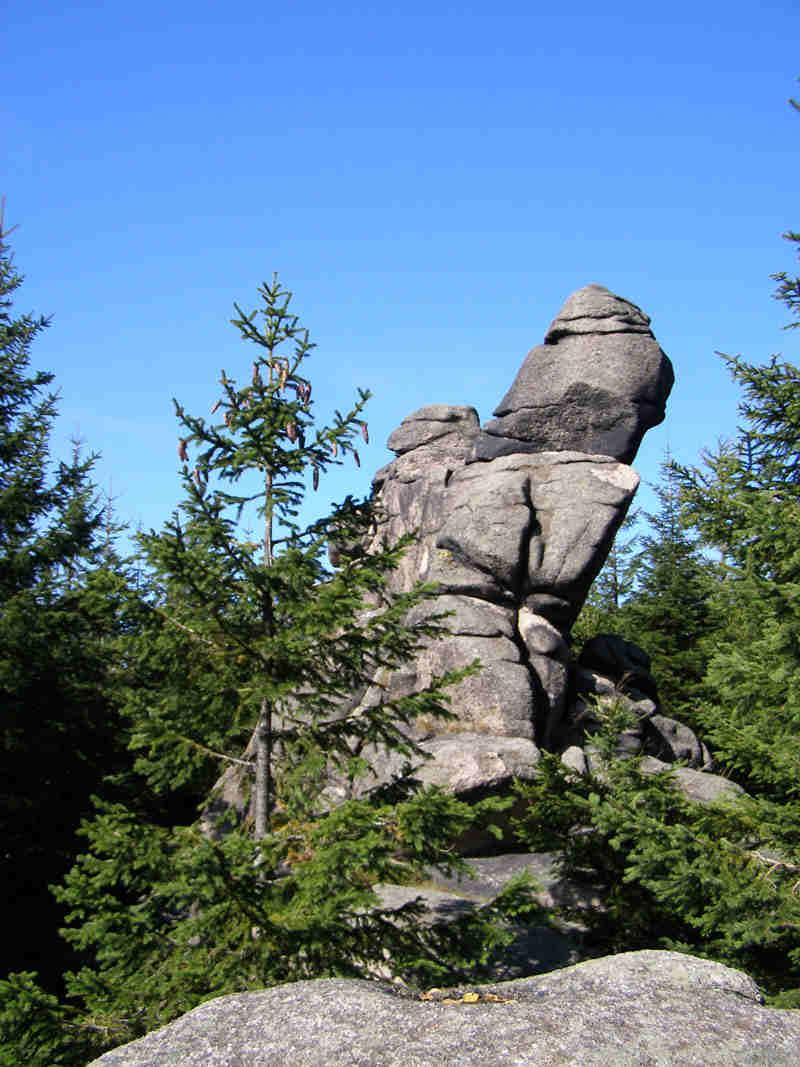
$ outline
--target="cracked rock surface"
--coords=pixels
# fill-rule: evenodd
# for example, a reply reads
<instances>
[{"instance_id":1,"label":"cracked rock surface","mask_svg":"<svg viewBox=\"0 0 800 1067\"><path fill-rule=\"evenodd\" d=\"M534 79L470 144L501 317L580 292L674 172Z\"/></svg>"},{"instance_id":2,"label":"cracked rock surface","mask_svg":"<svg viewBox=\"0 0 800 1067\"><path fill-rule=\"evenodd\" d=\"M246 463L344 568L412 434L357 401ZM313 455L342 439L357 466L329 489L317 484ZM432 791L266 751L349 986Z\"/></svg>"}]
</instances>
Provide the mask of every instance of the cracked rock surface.
<instances>
[{"instance_id":1,"label":"cracked rock surface","mask_svg":"<svg viewBox=\"0 0 800 1067\"><path fill-rule=\"evenodd\" d=\"M426 756L413 771L419 780L470 796L506 789L514 777L532 778L542 748L565 754L570 767L584 772L590 768L594 701L625 699L638 721L623 737L622 750L661 762L687 761L699 779L691 785L696 797L718 794L707 749L690 729L662 714L645 652L606 634L591 640L576 661L569 633L637 490L640 478L629 464L645 431L662 420L673 379L672 366L652 334L649 317L632 303L595 284L573 292L552 323L543 342L527 355L515 380L483 429L473 406L430 403L406 417L387 440L396 458L374 475L373 490L379 521L365 550L413 533L416 537L390 580L396 591L408 590L419 580L437 583L439 593L417 611L449 614L446 636L427 643L414 660L354 697L351 707L380 698L384 686L395 696L419 690L435 675L479 660L483 668L449 690L452 721L416 722L415 737ZM356 787L361 792L400 772L404 761L371 752L374 773ZM223 809L244 811L234 772L226 772L217 790ZM331 783L330 800L343 799L340 783Z\"/></svg>"},{"instance_id":2,"label":"cracked rock surface","mask_svg":"<svg viewBox=\"0 0 800 1067\"><path fill-rule=\"evenodd\" d=\"M671 366L652 335L649 318L633 304L593 284L571 295L548 330L544 343L529 354L491 422L481 429L474 408L435 403L410 414L387 441L398 456L374 478L374 493L382 519L371 543L391 542L413 530L418 536L392 580L396 589L408 589L415 581L435 581L441 591L428 610L453 612L446 625L450 636L431 644L403 672L403 685L420 689L436 673L480 660L483 670L450 690L455 722L431 725L434 735L453 739L446 749L424 739L431 759L419 775L464 792L465 746L481 735L499 752L504 737L559 750L579 741L570 725L571 663L569 633L638 488L639 478L629 464L645 430L661 420L673 378ZM653 755L700 750L691 738L672 730L669 746L651 725ZM467 775L471 789L477 788L479 773ZM487 774L485 786L496 785L497 775ZM463 739L456 758L454 747L457 737Z\"/></svg>"}]
</instances>

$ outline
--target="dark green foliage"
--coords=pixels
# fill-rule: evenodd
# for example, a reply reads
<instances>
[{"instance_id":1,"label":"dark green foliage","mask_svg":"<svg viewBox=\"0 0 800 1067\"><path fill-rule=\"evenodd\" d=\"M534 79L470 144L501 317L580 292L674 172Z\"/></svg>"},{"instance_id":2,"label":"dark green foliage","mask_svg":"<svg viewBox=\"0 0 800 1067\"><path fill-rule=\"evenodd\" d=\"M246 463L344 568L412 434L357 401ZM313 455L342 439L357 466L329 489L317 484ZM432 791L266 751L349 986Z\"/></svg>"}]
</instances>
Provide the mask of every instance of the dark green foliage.
<instances>
[{"instance_id":1,"label":"dark green foliage","mask_svg":"<svg viewBox=\"0 0 800 1067\"><path fill-rule=\"evenodd\" d=\"M714 631L716 622L711 613L712 594L719 579L715 566L703 556L683 514L677 479L668 458L662 466L662 482L656 489L660 510L647 516L649 531L641 539L641 549L637 557L637 587L623 608L623 636L643 647L650 657L652 672L657 681L662 712L692 724L704 696L703 681L708 655L706 640Z\"/></svg>"},{"instance_id":2,"label":"dark green foliage","mask_svg":"<svg viewBox=\"0 0 800 1067\"><path fill-rule=\"evenodd\" d=\"M663 713L692 723L705 695L703 681L709 652L707 640L717 627L712 612L712 594L719 580L717 567L705 555L684 514L677 477L668 456L661 468L662 481L655 490L659 505L657 512L640 515L639 511L625 521L608 561L595 582L572 636L580 644L599 633L614 633L640 646L650 657ZM646 526L637 528L643 518ZM637 531L626 534L626 527Z\"/></svg>"},{"instance_id":3,"label":"dark green foliage","mask_svg":"<svg viewBox=\"0 0 800 1067\"><path fill-rule=\"evenodd\" d=\"M374 697L354 706L350 698L414 653L421 640L439 631L435 622L406 624L407 613L431 591L422 587L403 595L389 593L387 583L406 545L384 546L368 555L357 549L372 528L371 506L348 499L326 517L300 529L296 520L310 478L315 489L326 469L348 455L359 458L353 439L368 436L362 412L369 394L363 392L347 415L336 412L330 425L317 425L312 417L311 383L304 366L314 346L289 308L289 295L275 282L262 288L263 309L233 320L244 340L256 346L256 357L244 386L222 372L214 424L190 415L177 403L185 501L163 530L140 539L157 588L150 624L133 651L153 681L131 693L132 747L141 753L136 767L155 788L168 789L197 775L211 751L237 760L252 729L254 816L257 837L267 831L280 790L282 806L306 811L316 794L315 784L333 772L352 780L365 769L362 754L369 747L389 748L411 757L418 749L407 737L409 723L422 713L445 717L442 682L437 679L426 693L395 696L375 689ZM332 544L338 551L338 566L329 566L325 553ZM252 521L261 524L258 537L247 531Z\"/></svg>"},{"instance_id":4,"label":"dark green foliage","mask_svg":"<svg viewBox=\"0 0 800 1067\"><path fill-rule=\"evenodd\" d=\"M609 720L593 739L592 773L581 779L552 756L544 756L539 779L520 791L531 806L519 829L526 846L561 850L564 873L599 890L603 907L579 909L590 949L599 953L642 947L675 947L743 968L761 983L777 1006L800 1007L800 544L800 369L774 356L765 366L748 363L740 357L724 357L742 392L741 427L736 438L705 454L697 467L667 467L659 514L651 519L652 534L639 557L636 588L616 614L622 632L652 654L654 675L669 709L692 723L712 749L719 772L737 780L750 794L724 803L700 805L682 796L669 774L645 775L637 759L614 759L616 740L626 724L622 706L597 710ZM781 273L777 295L798 319L797 280Z\"/></svg>"},{"instance_id":5,"label":"dark green foliage","mask_svg":"<svg viewBox=\"0 0 800 1067\"><path fill-rule=\"evenodd\" d=\"M309 977L394 973L426 983L463 980L480 971L494 949L508 939L498 920L530 914L534 909L526 886L511 887L505 899L457 924L430 927L419 922L420 908L415 902L398 909L382 907L372 887L378 882L407 883L422 876L430 863L448 872L466 869L452 848L453 836L502 805L490 801L474 809L440 792L428 791L391 806L371 800L349 801L313 822L289 822L265 835L255 850L252 836L238 830L214 841L192 826L166 830L147 826L121 806L105 806L86 831L92 845L71 872L60 895L72 906L70 940L94 955L96 963L70 978L70 994L82 999L95 1023L100 1020L129 1039L165 1022L211 996Z\"/></svg>"},{"instance_id":6,"label":"dark green foliage","mask_svg":"<svg viewBox=\"0 0 800 1067\"><path fill-rule=\"evenodd\" d=\"M13 313L13 298L21 282L4 236L0 235L0 808L2 815L0 862L0 906L3 916L3 967L39 971L49 986L56 987L64 964L64 947L56 935L62 916L47 887L63 876L76 854L76 834L81 818L91 810L90 794L97 790L104 775L116 769L124 751L111 697L114 684L113 642L122 625L120 611L128 592L108 542L104 512L91 481L93 457L83 458L77 446L69 460L57 462L50 456L50 439L56 414L56 395L51 391L52 375L30 369L30 349L47 320Z\"/></svg>"},{"instance_id":7,"label":"dark green foliage","mask_svg":"<svg viewBox=\"0 0 800 1067\"><path fill-rule=\"evenodd\" d=\"M779 806L797 803L800 748L800 546L797 535L800 522L800 369L773 356L763 367L745 362L741 357L724 357L744 396L739 408L743 423L737 438L704 455L702 466L680 470L683 496L691 517L705 543L720 553L723 578L715 598L719 623L706 677L709 699L701 720L718 757L749 792ZM797 304L787 301L795 317Z\"/></svg>"},{"instance_id":8,"label":"dark green foliage","mask_svg":"<svg viewBox=\"0 0 800 1067\"><path fill-rule=\"evenodd\" d=\"M41 988L33 972L14 973L6 979L0 979L0 1067L19 1067L24 1064L28 1067L83 1067L108 1041L109 1036L88 1023L78 1024L74 1012L60 1004L57 997Z\"/></svg>"},{"instance_id":9,"label":"dark green foliage","mask_svg":"<svg viewBox=\"0 0 800 1067\"><path fill-rule=\"evenodd\" d=\"M373 888L380 882L411 883L433 867L449 873L465 869L455 844L476 821L490 822L510 801L487 800L471 807L437 790L419 790L408 770L423 756L410 730L418 717L447 718L447 687L476 667L442 676L418 694L390 688L390 673L441 632L438 617L408 614L431 594L427 586L396 594L389 583L406 544L361 547L374 530L371 505L350 500L303 528L296 522L309 475L313 489L328 466L354 451L355 435L367 437L362 394L350 412L321 427L314 421L305 362L313 346L288 307L289 295L275 282L262 288L263 310L234 320L244 339L257 346L257 355L243 387L222 372L218 422L209 424L177 407L186 500L161 532L140 539L150 575L143 620L125 645L124 705L137 772L153 797L207 789L222 769L224 787L245 793L244 814L220 799L189 825L148 817L156 802L132 795L127 803L98 803L97 813L82 829L88 845L56 894L69 913L65 936L86 964L67 977L68 994L88 1026L101 1027L112 1042L146 1032L209 997L293 979L325 975L399 974L411 980L458 980L480 971L507 935L498 919L533 913L529 890L519 884L497 904L448 926L419 923L420 905L383 908ZM408 767L390 784L375 785L368 773L373 760L388 752ZM257 538L247 527L260 522Z\"/></svg>"},{"instance_id":10,"label":"dark green foliage","mask_svg":"<svg viewBox=\"0 0 800 1067\"><path fill-rule=\"evenodd\" d=\"M635 590L638 571L638 556L637 547L641 536L636 529L639 519L638 509L628 513L617 533L604 566L593 583L581 612L572 629L573 643L579 648L588 640L602 633L613 633L627 637L625 606Z\"/></svg>"},{"instance_id":11,"label":"dark green foliage","mask_svg":"<svg viewBox=\"0 0 800 1067\"><path fill-rule=\"evenodd\" d=\"M772 994L800 987L800 900L797 893L800 865L774 852L778 840L771 825L765 824L759 804L749 800L703 805L683 797L669 772L644 775L637 759L619 759L614 749L628 713L619 705L596 710L604 728L592 740L596 743L591 774L582 778L563 766L557 756L545 755L537 782L519 787L520 796L531 805L517 827L526 847L560 851L560 872L600 895L603 907L578 906L565 915L586 925L585 948L598 955L647 947L675 948L717 960L747 971Z\"/></svg>"}]
</instances>

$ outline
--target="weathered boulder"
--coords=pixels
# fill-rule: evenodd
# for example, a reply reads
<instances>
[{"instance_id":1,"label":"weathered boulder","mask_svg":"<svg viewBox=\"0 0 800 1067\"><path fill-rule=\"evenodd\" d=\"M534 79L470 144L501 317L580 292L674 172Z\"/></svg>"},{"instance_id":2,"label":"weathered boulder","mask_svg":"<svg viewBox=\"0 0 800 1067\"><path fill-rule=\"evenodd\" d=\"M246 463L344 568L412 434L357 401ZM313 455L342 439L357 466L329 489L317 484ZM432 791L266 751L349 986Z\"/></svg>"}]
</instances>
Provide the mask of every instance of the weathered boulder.
<instances>
[{"instance_id":1,"label":"weathered boulder","mask_svg":"<svg viewBox=\"0 0 800 1067\"><path fill-rule=\"evenodd\" d=\"M640 719L658 715L657 695L644 654L616 638L605 636L585 647L576 672L569 633L637 490L639 477L628 464L645 430L661 420L672 380L671 366L652 335L649 318L635 305L594 284L574 293L560 310L541 345L528 356L493 421L481 430L477 411L471 407L432 403L408 415L388 439L396 458L377 473L372 483L377 523L362 552L414 533L415 539L389 581L396 591L408 591L419 580L436 583L439 593L420 611L447 614L447 636L427 642L415 658L390 676L383 672L352 697L349 713L389 696L403 696L425 687L435 675L479 661L482 669L449 690L452 721L417 721L413 733L429 756L428 769L417 768L419 778L465 795L506 786L513 768L526 768L541 746L557 751L580 745L592 723L590 691L581 682L591 675L614 693L623 689ZM624 750L704 765L708 755L691 732L663 717L635 727L624 740ZM242 809L230 769L217 790L222 808L239 815ZM375 772L384 777L402 770L402 762L374 754ZM522 756L508 746L512 739L529 747Z\"/></svg>"},{"instance_id":2,"label":"weathered boulder","mask_svg":"<svg viewBox=\"0 0 800 1067\"><path fill-rule=\"evenodd\" d=\"M673 769L678 788L690 799L700 803L710 803L721 800L731 799L744 794L744 790L736 783L720 775L688 767L681 766ZM640 766L645 773L657 773L671 768L671 764L650 756L645 756L642 760Z\"/></svg>"},{"instance_id":3,"label":"weathered boulder","mask_svg":"<svg viewBox=\"0 0 800 1067\"><path fill-rule=\"evenodd\" d=\"M620 749L629 754L643 754L669 763L682 762L693 768L712 771L713 762L710 752L688 726L659 712L658 694L655 680L650 673L650 660L646 653L635 644L615 635L601 634L589 640L581 651L572 678L575 695L564 739L567 745L581 745L582 734L592 733L596 725L596 707L615 701L620 703L630 712L635 723L622 735Z\"/></svg>"},{"instance_id":4,"label":"weathered boulder","mask_svg":"<svg viewBox=\"0 0 800 1067\"><path fill-rule=\"evenodd\" d=\"M645 430L661 419L672 380L671 366L653 338L648 317L632 304L596 285L573 293L551 326L542 346L526 359L494 422L480 430L475 409L438 404L422 408L407 417L388 439L397 457L375 475L374 494L380 520L367 549L413 531L417 538L391 581L401 591L420 580L438 583L441 606L454 613L449 637L428 645L394 685L412 689L424 686L434 673L479 659L483 670L451 690L451 707L457 722L429 727L435 732L518 737L555 749L581 739L570 734L571 655L568 635L638 487L638 477L628 464ZM536 427L521 430L520 418ZM422 737L430 724L419 724Z\"/></svg>"},{"instance_id":5,"label":"weathered boulder","mask_svg":"<svg viewBox=\"0 0 800 1067\"><path fill-rule=\"evenodd\" d=\"M478 431L478 415L475 409L470 407L441 404L432 404L419 409L405 418L398 428L391 434L386 445L399 456L405 453L436 441L437 456L441 457L451 450L458 459L463 454L461 448L463 439L476 436Z\"/></svg>"},{"instance_id":6,"label":"weathered boulder","mask_svg":"<svg viewBox=\"0 0 800 1067\"><path fill-rule=\"evenodd\" d=\"M503 981L547 972L579 961L580 957L575 941L568 933L545 924L533 924L527 925L508 923L506 928L513 938L510 944L498 946L482 967L482 981ZM491 901L433 887L420 888L411 886L384 885L375 887L381 905L396 910L414 901L425 909L419 921L427 925L447 924L477 912L483 905ZM389 978L388 974L374 976Z\"/></svg>"},{"instance_id":7,"label":"weathered boulder","mask_svg":"<svg viewBox=\"0 0 800 1067\"><path fill-rule=\"evenodd\" d=\"M655 714L648 717L644 724L644 752L668 762L685 762L692 768L711 769L713 761L707 747L701 742L690 728L674 719L659 714Z\"/></svg>"},{"instance_id":8,"label":"weathered boulder","mask_svg":"<svg viewBox=\"0 0 800 1067\"><path fill-rule=\"evenodd\" d=\"M622 692L636 691L652 697L656 697L656 684L650 672L651 665L650 658L645 651L633 643L613 634L599 634L587 641L580 653L578 660L580 666L606 676L613 681Z\"/></svg>"},{"instance_id":9,"label":"weathered boulder","mask_svg":"<svg viewBox=\"0 0 800 1067\"><path fill-rule=\"evenodd\" d=\"M529 875L537 885L533 895L544 909L595 908L602 905L602 900L595 887L565 878L558 870L558 853L516 852L469 858L471 873L446 876L434 870L427 872L427 884L439 890L446 891L453 895L482 903L491 902L513 878L523 873Z\"/></svg>"},{"instance_id":10,"label":"weathered boulder","mask_svg":"<svg viewBox=\"0 0 800 1067\"><path fill-rule=\"evenodd\" d=\"M327 979L299 982L259 992L235 994L207 1002L167 1026L95 1060L96 1067L242 1067L246 1064L303 1067L476 1067L506 1064L518 1067L640 1067L658 1065L681 1067L793 1067L800 1059L800 1012L764 1008L758 988L746 975L716 963L673 952L639 951L590 961L532 978L432 993L422 999L364 980Z\"/></svg>"},{"instance_id":11,"label":"weathered boulder","mask_svg":"<svg viewBox=\"0 0 800 1067\"><path fill-rule=\"evenodd\" d=\"M607 458L571 453L547 453L532 455L509 455L490 462L466 466L452 474L444 499L446 517L436 537L427 577L439 582L452 593L480 587L484 598L525 605L566 632L574 621L640 482L634 470Z\"/></svg>"},{"instance_id":12,"label":"weathered boulder","mask_svg":"<svg viewBox=\"0 0 800 1067\"><path fill-rule=\"evenodd\" d=\"M507 792L515 779L531 780L535 775L540 752L537 746L527 738L472 732L455 732L430 737L419 742L422 754L418 760L410 760L395 753L375 752L369 754L372 772L356 785L356 795L369 789L377 783L384 782L406 773L423 786L439 786L467 799L490 792L501 794ZM337 793L335 784L327 791L332 801L344 799L344 789Z\"/></svg>"},{"instance_id":13,"label":"weathered boulder","mask_svg":"<svg viewBox=\"0 0 800 1067\"><path fill-rule=\"evenodd\" d=\"M530 351L511 387L494 411L496 418L488 423L476 442L473 459L489 459L515 451L577 451L612 456L627 463L632 461L645 431L663 420L666 401L674 380L671 364L656 342L649 328L650 319L638 308L598 285L590 285L572 295L552 324L543 344Z\"/></svg>"},{"instance_id":14,"label":"weathered boulder","mask_svg":"<svg viewBox=\"0 0 800 1067\"><path fill-rule=\"evenodd\" d=\"M373 492L380 508L382 520L375 539L393 544L403 535L413 531L418 538L406 553L394 578L396 588L410 588L427 569L426 555L430 552L430 540L442 524L445 512L443 497L452 472L463 465L479 431L478 414L473 408L437 404L422 408L405 419L389 438L390 446L398 449L396 459L376 473L373 479Z\"/></svg>"}]
</instances>

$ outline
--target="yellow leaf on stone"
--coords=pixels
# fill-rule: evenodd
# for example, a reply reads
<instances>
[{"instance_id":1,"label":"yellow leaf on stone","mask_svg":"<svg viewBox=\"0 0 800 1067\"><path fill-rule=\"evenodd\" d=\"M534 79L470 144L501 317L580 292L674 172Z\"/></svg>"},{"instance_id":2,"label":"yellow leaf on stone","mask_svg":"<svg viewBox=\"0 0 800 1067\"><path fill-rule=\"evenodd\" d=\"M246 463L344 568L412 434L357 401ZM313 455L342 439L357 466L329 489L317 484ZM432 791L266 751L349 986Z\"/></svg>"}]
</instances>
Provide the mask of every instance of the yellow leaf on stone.
<instances>
[{"instance_id":1,"label":"yellow leaf on stone","mask_svg":"<svg viewBox=\"0 0 800 1067\"><path fill-rule=\"evenodd\" d=\"M465 1003L477 1003L480 999L480 994L473 992L468 992L463 994L462 1001Z\"/></svg>"}]
</instances>

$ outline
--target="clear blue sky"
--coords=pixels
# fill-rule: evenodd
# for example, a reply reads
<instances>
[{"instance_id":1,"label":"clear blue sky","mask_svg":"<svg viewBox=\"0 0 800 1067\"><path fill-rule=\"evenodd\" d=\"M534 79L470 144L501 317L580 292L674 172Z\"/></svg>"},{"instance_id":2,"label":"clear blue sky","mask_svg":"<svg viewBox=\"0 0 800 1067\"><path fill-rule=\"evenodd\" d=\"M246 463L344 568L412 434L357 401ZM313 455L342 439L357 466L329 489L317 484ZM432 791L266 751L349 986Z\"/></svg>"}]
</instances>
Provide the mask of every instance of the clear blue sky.
<instances>
[{"instance_id":1,"label":"clear blue sky","mask_svg":"<svg viewBox=\"0 0 800 1067\"><path fill-rule=\"evenodd\" d=\"M570 291L595 280L644 307L678 374L666 423L648 436L636 466L650 480L667 445L682 462L734 430L736 395L714 350L737 352L759 362L778 350L800 359L800 331L782 332L786 311L771 298L770 272L796 268L792 249L779 235L800 225L797 200L800 118L785 101L800 92L800 8L794 0L573 4L500 3L236 3L53 3L6 0L0 80L2 183L18 266L27 276L17 307L52 314L53 326L34 348L35 366L54 371L62 394L57 449L75 432L103 456L97 478L117 496L120 517L158 527L179 498L172 395L196 412L208 411L220 367L245 374L250 355L228 322L234 300L251 307L258 283L277 269L318 345L313 374L319 414L347 405L358 384L374 391L363 471L344 470L320 488L319 503L367 489L370 473L389 458L382 442L405 415L427 402L471 403L486 418Z\"/></svg>"}]
</instances>

